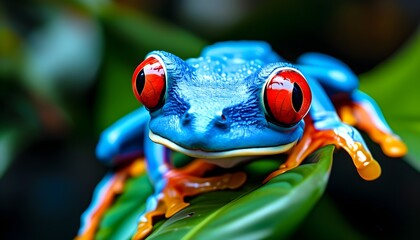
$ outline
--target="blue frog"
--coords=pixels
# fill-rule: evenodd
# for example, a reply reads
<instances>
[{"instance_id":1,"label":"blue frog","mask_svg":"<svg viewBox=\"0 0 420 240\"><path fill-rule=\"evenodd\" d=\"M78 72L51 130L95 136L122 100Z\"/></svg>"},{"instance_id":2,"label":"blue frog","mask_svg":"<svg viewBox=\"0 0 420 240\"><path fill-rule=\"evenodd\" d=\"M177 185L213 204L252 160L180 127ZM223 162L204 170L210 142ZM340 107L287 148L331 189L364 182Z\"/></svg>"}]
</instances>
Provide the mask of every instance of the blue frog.
<instances>
[{"instance_id":1,"label":"blue frog","mask_svg":"<svg viewBox=\"0 0 420 240\"><path fill-rule=\"evenodd\" d=\"M256 41L219 42L205 48L200 57L183 60L172 54L162 51L152 51L134 71L132 82L134 94L144 106L124 117L102 133L96 152L98 158L109 166L124 166L137 156L143 156L146 162L145 167L156 192L148 199L145 213L140 217L138 230L133 239L141 239L148 235L153 227L152 218L157 215L171 216L188 205L184 200L184 196L192 196L205 192L228 188L233 189L240 187L247 180L244 173L236 172L214 177L201 177L207 172L217 166L229 168L243 161L250 161L259 156L276 155L287 152L288 158L278 169L267 177L266 181L297 166L314 150L329 144L344 148L350 155L359 174L364 180L374 180L381 175L380 166L372 157L361 135L353 126L365 131L389 156L398 157L406 153L406 146L391 130L377 105L370 97L358 90L358 78L344 63L332 57L316 53L304 54L292 65L275 53L267 43ZM110 174L99 184L90 207L83 216L79 237L93 235L98 222L98 217L112 200L112 192L117 193L118 181L127 177L128 172L141 165L132 164ZM176 151L199 159L184 169L175 169L171 161L171 151Z\"/></svg>"}]
</instances>

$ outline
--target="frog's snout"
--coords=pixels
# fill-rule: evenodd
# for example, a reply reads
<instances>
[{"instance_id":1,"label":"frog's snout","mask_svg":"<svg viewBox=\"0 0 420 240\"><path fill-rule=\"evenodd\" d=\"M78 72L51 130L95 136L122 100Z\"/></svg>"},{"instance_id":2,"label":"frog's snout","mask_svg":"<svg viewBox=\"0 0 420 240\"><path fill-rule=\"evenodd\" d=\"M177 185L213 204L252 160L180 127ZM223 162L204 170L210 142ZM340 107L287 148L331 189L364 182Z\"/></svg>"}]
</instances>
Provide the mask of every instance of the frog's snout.
<instances>
[{"instance_id":1,"label":"frog's snout","mask_svg":"<svg viewBox=\"0 0 420 240\"><path fill-rule=\"evenodd\" d=\"M185 136L185 140L183 137L181 145L185 145L187 143L188 147L194 149L198 149L207 151L209 150L213 150L212 147L217 136L228 134L230 130L230 122L228 117L221 113L217 113L209 111L205 112L199 111L201 112L196 111L194 112L190 111L185 113L180 120L183 127L183 134L181 134Z\"/></svg>"},{"instance_id":2,"label":"frog's snout","mask_svg":"<svg viewBox=\"0 0 420 240\"><path fill-rule=\"evenodd\" d=\"M224 113L205 114L186 112L182 117L181 122L183 126L190 129L195 131L193 132L199 132L204 133L216 130L220 130L224 131L229 130L230 126L230 122L228 117Z\"/></svg>"}]
</instances>

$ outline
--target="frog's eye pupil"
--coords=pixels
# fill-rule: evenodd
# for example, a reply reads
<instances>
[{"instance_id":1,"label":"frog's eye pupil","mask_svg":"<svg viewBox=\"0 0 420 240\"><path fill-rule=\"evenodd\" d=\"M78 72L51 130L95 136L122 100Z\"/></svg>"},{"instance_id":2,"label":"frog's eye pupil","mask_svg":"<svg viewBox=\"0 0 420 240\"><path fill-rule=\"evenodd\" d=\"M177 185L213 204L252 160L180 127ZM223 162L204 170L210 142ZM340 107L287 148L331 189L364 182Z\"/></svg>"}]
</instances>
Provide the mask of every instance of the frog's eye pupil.
<instances>
[{"instance_id":1,"label":"frog's eye pupil","mask_svg":"<svg viewBox=\"0 0 420 240\"><path fill-rule=\"evenodd\" d=\"M282 68L270 76L266 83L264 90L264 107L269 121L273 122L278 125L288 127L296 124L303 119L309 110L311 102L311 92L306 80L302 74L292 68Z\"/></svg>"},{"instance_id":2,"label":"frog's eye pupil","mask_svg":"<svg viewBox=\"0 0 420 240\"><path fill-rule=\"evenodd\" d=\"M135 84L136 84L136 90L141 92L138 92L136 93L140 95L142 90L144 89L145 81L145 79L144 70L142 69L137 76Z\"/></svg>"},{"instance_id":3,"label":"frog's eye pupil","mask_svg":"<svg viewBox=\"0 0 420 240\"><path fill-rule=\"evenodd\" d=\"M153 111L161 107L164 102L164 98L166 90L166 78L165 71L162 64L156 57L150 57L145 60L138 66L134 72L132 80L132 84L134 93L136 97L145 107L151 111Z\"/></svg>"},{"instance_id":4,"label":"frog's eye pupil","mask_svg":"<svg viewBox=\"0 0 420 240\"><path fill-rule=\"evenodd\" d=\"M299 85L300 84L295 83L294 86L292 96L292 102L294 110L297 112L301 109L303 101L303 95L302 90Z\"/></svg>"}]
</instances>

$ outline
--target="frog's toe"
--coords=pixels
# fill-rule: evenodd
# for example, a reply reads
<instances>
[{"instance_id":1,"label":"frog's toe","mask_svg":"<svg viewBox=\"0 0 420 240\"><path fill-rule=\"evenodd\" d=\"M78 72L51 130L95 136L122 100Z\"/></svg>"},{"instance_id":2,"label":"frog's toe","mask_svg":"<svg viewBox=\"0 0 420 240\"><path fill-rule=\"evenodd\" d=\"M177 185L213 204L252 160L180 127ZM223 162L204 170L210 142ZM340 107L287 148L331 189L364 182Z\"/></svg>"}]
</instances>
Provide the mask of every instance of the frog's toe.
<instances>
[{"instance_id":1,"label":"frog's toe","mask_svg":"<svg viewBox=\"0 0 420 240\"><path fill-rule=\"evenodd\" d=\"M279 169L269 174L263 182L264 183L268 182L269 181L273 178L286 172L294 168L289 168L287 167L283 164L282 164Z\"/></svg>"},{"instance_id":2,"label":"frog's toe","mask_svg":"<svg viewBox=\"0 0 420 240\"><path fill-rule=\"evenodd\" d=\"M390 157L401 157L407 154L407 148L406 146L399 137L392 135L386 135L380 143L381 148L386 155Z\"/></svg>"},{"instance_id":3,"label":"frog's toe","mask_svg":"<svg viewBox=\"0 0 420 240\"><path fill-rule=\"evenodd\" d=\"M373 158L365 143L357 130L351 127L350 126L351 132L343 132L337 133L336 144L346 150L352 159L355 166L359 174L363 179L368 180L374 180L378 178L381 174L381 169L379 164Z\"/></svg>"},{"instance_id":4,"label":"frog's toe","mask_svg":"<svg viewBox=\"0 0 420 240\"><path fill-rule=\"evenodd\" d=\"M154 209L150 209L145 212L140 218L137 226L137 230L135 234L133 235L132 240L139 240L144 239L152 232L153 226L153 218L164 215L166 210L166 208L162 201L156 199L155 195L152 195L148 200L148 206L149 208L151 202L156 203Z\"/></svg>"},{"instance_id":5,"label":"frog's toe","mask_svg":"<svg viewBox=\"0 0 420 240\"><path fill-rule=\"evenodd\" d=\"M381 174L381 168L378 162L377 161L372 159L372 160L366 163L366 164L361 167L357 168L357 170L360 176L365 180L369 181L377 179Z\"/></svg>"},{"instance_id":6,"label":"frog's toe","mask_svg":"<svg viewBox=\"0 0 420 240\"><path fill-rule=\"evenodd\" d=\"M168 218L172 216L180 211L190 205L190 204L183 201L179 201L179 202L174 203L170 206L169 206L167 210L166 209L165 217Z\"/></svg>"},{"instance_id":7,"label":"frog's toe","mask_svg":"<svg viewBox=\"0 0 420 240\"><path fill-rule=\"evenodd\" d=\"M147 200L145 213L144 211L143 215L139 219L136 232L132 238L133 240L137 240L144 239L152 232L154 224L154 219L158 217L164 217L168 218L172 216L189 205L189 204L183 201L183 195L181 195L174 189L170 187L166 187L162 193L157 193L150 196Z\"/></svg>"},{"instance_id":8,"label":"frog's toe","mask_svg":"<svg viewBox=\"0 0 420 240\"><path fill-rule=\"evenodd\" d=\"M245 183L246 179L246 174L243 172L236 172L232 174L230 174L228 184L227 182L227 187L230 189L236 189L240 187Z\"/></svg>"}]
</instances>

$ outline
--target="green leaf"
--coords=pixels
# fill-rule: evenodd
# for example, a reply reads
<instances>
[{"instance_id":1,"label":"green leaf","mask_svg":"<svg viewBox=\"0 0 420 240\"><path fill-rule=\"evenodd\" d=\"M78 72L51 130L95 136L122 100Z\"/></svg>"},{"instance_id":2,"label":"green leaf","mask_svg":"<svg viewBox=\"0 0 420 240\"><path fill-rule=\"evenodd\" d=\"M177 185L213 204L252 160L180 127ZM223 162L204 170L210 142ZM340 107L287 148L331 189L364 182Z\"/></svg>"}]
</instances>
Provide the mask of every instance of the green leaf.
<instances>
[{"instance_id":1,"label":"green leaf","mask_svg":"<svg viewBox=\"0 0 420 240\"><path fill-rule=\"evenodd\" d=\"M420 132L420 108L418 105L420 102L420 96L419 92L420 86L419 75L418 71L420 68L420 31L418 31L408 43L396 55L369 72L361 76L361 89L374 98L381 107L386 118L393 130L400 135L409 148L409 156L405 158L413 167L420 171L420 150L419 146Z\"/></svg>"},{"instance_id":2,"label":"green leaf","mask_svg":"<svg viewBox=\"0 0 420 240\"><path fill-rule=\"evenodd\" d=\"M143 175L139 177L131 179L126 183L124 195L123 193L108 211L101 222L99 229L94 239L129 239L136 229L138 216L144 211L144 204L148 196L152 194L152 187L149 182L147 176Z\"/></svg>"},{"instance_id":3,"label":"green leaf","mask_svg":"<svg viewBox=\"0 0 420 240\"><path fill-rule=\"evenodd\" d=\"M281 237L289 236L304 218L323 193L327 182L332 161L333 146L327 146L317 151L308 158L307 163L274 178L266 184L261 184L265 177L279 167L279 161L275 159L263 159L251 162L237 169L247 172L248 179L244 186L237 190L230 190L211 192L194 197L189 201L191 205L176 214L172 218L162 220L155 225L155 229L148 239L215 239L219 238L223 239L240 238L244 237L254 239ZM151 186L144 175L129 181L124 192L106 214L97 233L97 239L128 239L136 229L137 217L143 210L146 197L151 193Z\"/></svg>"}]
</instances>

